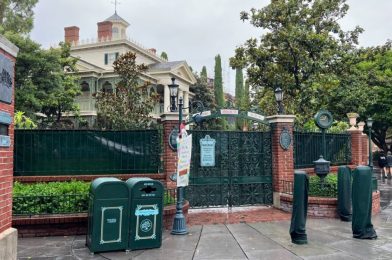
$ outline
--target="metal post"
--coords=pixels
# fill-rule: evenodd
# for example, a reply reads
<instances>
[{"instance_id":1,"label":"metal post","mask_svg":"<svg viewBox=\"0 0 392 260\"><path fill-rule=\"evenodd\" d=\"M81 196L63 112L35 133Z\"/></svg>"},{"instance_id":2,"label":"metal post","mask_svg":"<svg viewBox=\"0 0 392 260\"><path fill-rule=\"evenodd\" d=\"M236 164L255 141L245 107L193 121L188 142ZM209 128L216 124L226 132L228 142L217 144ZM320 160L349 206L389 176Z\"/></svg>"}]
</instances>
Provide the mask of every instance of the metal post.
<instances>
[{"instance_id":1,"label":"metal post","mask_svg":"<svg viewBox=\"0 0 392 260\"><path fill-rule=\"evenodd\" d=\"M184 189L184 187L177 187L177 197L176 210L176 214L174 218L172 232L171 230L171 234L176 235L184 235L188 234L188 231L186 225L186 221L185 217L183 213ZM183 108L183 103L181 97L178 103L179 109L179 125L178 129L179 137L181 134L182 112Z\"/></svg>"},{"instance_id":2,"label":"metal post","mask_svg":"<svg viewBox=\"0 0 392 260\"><path fill-rule=\"evenodd\" d=\"M328 160L326 152L326 144L325 131L326 131L323 127L322 132L322 141L323 145L322 143L323 147L323 157L327 160Z\"/></svg>"}]
</instances>

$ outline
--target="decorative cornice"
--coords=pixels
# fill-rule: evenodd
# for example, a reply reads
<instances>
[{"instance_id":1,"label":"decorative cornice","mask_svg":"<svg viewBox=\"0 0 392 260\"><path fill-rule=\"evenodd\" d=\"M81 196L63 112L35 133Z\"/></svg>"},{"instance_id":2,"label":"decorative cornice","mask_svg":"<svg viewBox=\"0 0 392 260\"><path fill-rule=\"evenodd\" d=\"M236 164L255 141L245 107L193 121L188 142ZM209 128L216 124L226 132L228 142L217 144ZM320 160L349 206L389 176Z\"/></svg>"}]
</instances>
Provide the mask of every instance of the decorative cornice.
<instances>
[{"instance_id":1,"label":"decorative cornice","mask_svg":"<svg viewBox=\"0 0 392 260\"><path fill-rule=\"evenodd\" d=\"M164 121L179 121L179 117L178 112L167 112L161 115L161 119L162 123Z\"/></svg>"},{"instance_id":2,"label":"decorative cornice","mask_svg":"<svg viewBox=\"0 0 392 260\"><path fill-rule=\"evenodd\" d=\"M296 117L295 115L272 115L274 116L270 116L266 117L267 121L270 123L294 123L294 121Z\"/></svg>"},{"instance_id":3,"label":"decorative cornice","mask_svg":"<svg viewBox=\"0 0 392 260\"><path fill-rule=\"evenodd\" d=\"M2 35L0 33L0 48L14 57L17 57L18 51L19 53L19 48Z\"/></svg>"}]
</instances>

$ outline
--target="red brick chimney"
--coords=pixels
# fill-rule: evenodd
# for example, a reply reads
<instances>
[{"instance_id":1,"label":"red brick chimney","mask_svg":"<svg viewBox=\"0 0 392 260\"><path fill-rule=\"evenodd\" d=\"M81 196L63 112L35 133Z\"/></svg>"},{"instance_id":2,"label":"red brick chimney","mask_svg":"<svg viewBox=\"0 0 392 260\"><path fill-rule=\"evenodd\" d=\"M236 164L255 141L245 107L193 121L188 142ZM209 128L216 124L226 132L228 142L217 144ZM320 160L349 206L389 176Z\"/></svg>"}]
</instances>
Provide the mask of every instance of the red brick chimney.
<instances>
[{"instance_id":1,"label":"red brick chimney","mask_svg":"<svg viewBox=\"0 0 392 260\"><path fill-rule=\"evenodd\" d=\"M97 23L98 27L98 41L102 41L107 39L111 39L112 37L112 22L108 21L105 21Z\"/></svg>"},{"instance_id":2,"label":"red brick chimney","mask_svg":"<svg viewBox=\"0 0 392 260\"><path fill-rule=\"evenodd\" d=\"M64 28L65 34L65 42L68 43L76 42L76 44L79 40L79 27L75 26L70 26L72 27L66 27Z\"/></svg>"}]
</instances>

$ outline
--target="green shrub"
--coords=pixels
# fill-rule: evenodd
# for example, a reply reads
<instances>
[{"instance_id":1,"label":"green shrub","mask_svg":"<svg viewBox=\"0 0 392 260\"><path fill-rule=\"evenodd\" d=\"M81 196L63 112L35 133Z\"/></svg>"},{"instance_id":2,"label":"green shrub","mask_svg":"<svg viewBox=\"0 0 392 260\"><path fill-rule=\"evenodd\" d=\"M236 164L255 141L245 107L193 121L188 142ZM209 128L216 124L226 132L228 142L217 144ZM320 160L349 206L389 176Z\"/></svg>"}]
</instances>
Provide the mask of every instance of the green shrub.
<instances>
[{"instance_id":1,"label":"green shrub","mask_svg":"<svg viewBox=\"0 0 392 260\"><path fill-rule=\"evenodd\" d=\"M89 182L75 181L69 182L54 182L46 183L24 184L17 182L14 183L13 192L13 214L16 215L53 214L68 213L74 213L87 212L88 208L88 199L90 183ZM175 203L175 199L174 194L166 193L164 195L164 205L170 205Z\"/></svg>"},{"instance_id":2,"label":"green shrub","mask_svg":"<svg viewBox=\"0 0 392 260\"><path fill-rule=\"evenodd\" d=\"M322 188L321 184L320 179L318 176L310 176L309 181L309 196L316 197L337 197L337 175L330 172L324 180L324 185Z\"/></svg>"}]
</instances>

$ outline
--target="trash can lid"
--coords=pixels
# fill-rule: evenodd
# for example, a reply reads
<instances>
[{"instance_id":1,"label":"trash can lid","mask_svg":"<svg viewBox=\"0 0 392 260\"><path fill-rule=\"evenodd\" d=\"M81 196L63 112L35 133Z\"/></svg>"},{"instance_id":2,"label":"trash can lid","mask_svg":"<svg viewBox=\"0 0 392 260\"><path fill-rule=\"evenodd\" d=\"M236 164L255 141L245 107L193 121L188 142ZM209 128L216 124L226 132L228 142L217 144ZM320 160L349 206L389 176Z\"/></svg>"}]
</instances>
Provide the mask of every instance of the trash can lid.
<instances>
[{"instance_id":1,"label":"trash can lid","mask_svg":"<svg viewBox=\"0 0 392 260\"><path fill-rule=\"evenodd\" d=\"M93 194L97 199L118 198L128 198L129 196L129 190L127 185L122 181L116 178L110 177L101 177L103 178L98 178L93 181L92 182L90 186L90 194Z\"/></svg>"},{"instance_id":2,"label":"trash can lid","mask_svg":"<svg viewBox=\"0 0 392 260\"><path fill-rule=\"evenodd\" d=\"M130 190L133 199L134 198L147 198L162 197L163 195L164 189L163 185L160 181L154 180L150 178L132 178L125 181L128 186Z\"/></svg>"}]
</instances>

